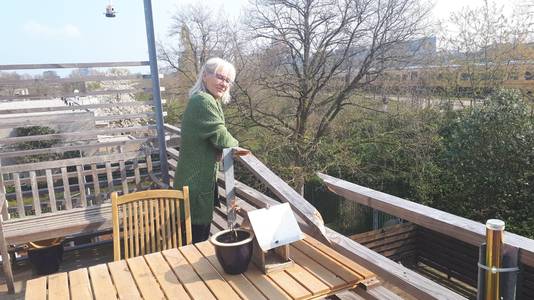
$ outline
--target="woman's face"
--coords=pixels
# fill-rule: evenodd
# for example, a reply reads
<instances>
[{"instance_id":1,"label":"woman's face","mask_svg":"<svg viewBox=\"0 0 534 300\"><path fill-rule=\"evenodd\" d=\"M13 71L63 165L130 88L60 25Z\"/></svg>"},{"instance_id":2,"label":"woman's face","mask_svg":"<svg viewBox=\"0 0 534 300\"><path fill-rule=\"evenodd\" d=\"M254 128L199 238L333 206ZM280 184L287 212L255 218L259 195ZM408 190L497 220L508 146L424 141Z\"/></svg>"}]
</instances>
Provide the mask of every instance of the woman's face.
<instances>
[{"instance_id":1,"label":"woman's face","mask_svg":"<svg viewBox=\"0 0 534 300\"><path fill-rule=\"evenodd\" d=\"M233 74L225 70L219 70L212 73L207 71L203 78L204 83L208 91L214 98L219 99L223 96L226 91L230 88L233 82Z\"/></svg>"}]
</instances>

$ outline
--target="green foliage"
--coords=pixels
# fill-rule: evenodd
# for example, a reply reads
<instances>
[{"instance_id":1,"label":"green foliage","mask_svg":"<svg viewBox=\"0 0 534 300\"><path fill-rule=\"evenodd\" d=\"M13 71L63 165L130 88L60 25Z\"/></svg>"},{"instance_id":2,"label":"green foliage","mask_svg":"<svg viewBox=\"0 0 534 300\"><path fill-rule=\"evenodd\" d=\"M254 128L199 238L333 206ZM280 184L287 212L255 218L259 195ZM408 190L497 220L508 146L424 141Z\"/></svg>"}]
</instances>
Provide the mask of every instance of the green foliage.
<instances>
[{"instance_id":1,"label":"green foliage","mask_svg":"<svg viewBox=\"0 0 534 300\"><path fill-rule=\"evenodd\" d=\"M87 85L87 90L90 91L96 91L101 89L102 87L102 86L101 82L93 81L95 82L88 82Z\"/></svg>"},{"instance_id":2,"label":"green foliage","mask_svg":"<svg viewBox=\"0 0 534 300\"><path fill-rule=\"evenodd\" d=\"M70 158L79 157L78 151L67 151L66 153L60 154L53 153L49 154L45 154L29 155L17 158L17 163L27 163L44 161L49 160L63 159ZM29 150L38 149L51 148L60 141L57 139L51 139L49 140L38 140L19 143L15 145L16 149L21 150ZM16 136L29 136L42 135L53 134L57 133L54 129L44 126L32 126L28 127L24 127L16 128Z\"/></svg>"},{"instance_id":3,"label":"green foliage","mask_svg":"<svg viewBox=\"0 0 534 300\"><path fill-rule=\"evenodd\" d=\"M531 197L534 193L534 120L529 107L518 94L511 92L499 92L476 107L460 111L430 109L417 109L408 105L402 105L393 113L356 109L345 112L320 142L314 152L309 169L324 172L349 181L484 223L488 218L502 218L507 224L507 229L528 237L533 237L534 227L534 202ZM278 175L290 183L294 173L301 171L292 164L290 147L257 126L238 138L248 141L245 145ZM345 204L338 199L329 198L315 182L313 174L305 174L308 182L304 196L320 210L327 222L346 233L356 229L367 221L362 214L360 220L355 220L356 211L348 212ZM254 183L253 179L243 176L248 184Z\"/></svg>"},{"instance_id":4,"label":"green foliage","mask_svg":"<svg viewBox=\"0 0 534 300\"><path fill-rule=\"evenodd\" d=\"M165 122L172 125L177 126L181 122L181 118L185 109L185 105L182 103L178 101L168 101L164 106L164 111L167 112L167 116L165 118Z\"/></svg>"},{"instance_id":5,"label":"green foliage","mask_svg":"<svg viewBox=\"0 0 534 300\"><path fill-rule=\"evenodd\" d=\"M29 127L24 127L16 128L16 136L31 136L40 135L53 134L57 132L50 127L36 126L31 126ZM27 150L36 149L49 148L57 142L57 140L53 140L39 141L33 141L18 143L16 147L20 150Z\"/></svg>"},{"instance_id":6,"label":"green foliage","mask_svg":"<svg viewBox=\"0 0 534 300\"><path fill-rule=\"evenodd\" d=\"M471 219L483 222L489 218L500 218L506 221L509 228L520 234L533 237L534 224L532 195L534 194L534 121L528 107L515 92L499 92L479 106L460 112L443 127L442 132L444 148L440 158L441 179L440 194L436 195L435 206Z\"/></svg>"}]
</instances>

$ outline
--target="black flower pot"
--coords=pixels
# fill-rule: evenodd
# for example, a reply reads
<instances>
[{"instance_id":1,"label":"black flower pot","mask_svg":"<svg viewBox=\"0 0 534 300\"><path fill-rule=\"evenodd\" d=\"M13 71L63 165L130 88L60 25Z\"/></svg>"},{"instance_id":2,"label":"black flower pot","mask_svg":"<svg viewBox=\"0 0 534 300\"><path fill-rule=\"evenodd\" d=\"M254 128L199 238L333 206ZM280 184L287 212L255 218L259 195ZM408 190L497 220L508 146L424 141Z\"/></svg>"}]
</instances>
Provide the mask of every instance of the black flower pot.
<instances>
[{"instance_id":1,"label":"black flower pot","mask_svg":"<svg viewBox=\"0 0 534 300\"><path fill-rule=\"evenodd\" d=\"M231 274L239 274L245 272L247 269L253 253L253 241L254 235L252 231L241 229L231 230L224 230L217 233L210 238L210 242L214 245L217 258L226 273Z\"/></svg>"},{"instance_id":2,"label":"black flower pot","mask_svg":"<svg viewBox=\"0 0 534 300\"><path fill-rule=\"evenodd\" d=\"M28 252L28 258L31 263L33 268L33 272L37 275L46 275L51 274L57 272L62 261L63 255L63 238L59 239L54 239L36 242L30 242Z\"/></svg>"}]
</instances>

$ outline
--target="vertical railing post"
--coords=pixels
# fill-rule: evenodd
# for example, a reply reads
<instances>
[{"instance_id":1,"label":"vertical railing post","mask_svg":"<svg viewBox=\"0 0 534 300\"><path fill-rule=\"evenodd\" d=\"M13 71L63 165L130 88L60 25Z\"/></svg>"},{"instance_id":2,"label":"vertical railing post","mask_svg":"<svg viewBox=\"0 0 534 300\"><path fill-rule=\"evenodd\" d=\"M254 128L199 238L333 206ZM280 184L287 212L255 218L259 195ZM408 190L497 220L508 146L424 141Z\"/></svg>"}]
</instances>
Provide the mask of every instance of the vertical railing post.
<instances>
[{"instance_id":1,"label":"vertical railing post","mask_svg":"<svg viewBox=\"0 0 534 300\"><path fill-rule=\"evenodd\" d=\"M375 209L372 209L373 223L373 228L371 229L375 230L379 229L380 224L379 219L379 211Z\"/></svg>"},{"instance_id":2,"label":"vertical railing post","mask_svg":"<svg viewBox=\"0 0 534 300\"><path fill-rule=\"evenodd\" d=\"M3 224L3 218L0 214L0 253L2 258L2 262L5 278L6 276L6 282L8 289L8 293L13 294L14 292L14 280L9 253L8 250L8 246L4 235ZM3 209L6 204L7 204L7 200L0 199L0 209L4 210Z\"/></svg>"},{"instance_id":3,"label":"vertical railing post","mask_svg":"<svg viewBox=\"0 0 534 300\"><path fill-rule=\"evenodd\" d=\"M156 124L159 147L160 163L160 168L162 176L162 180L165 184L169 184L169 175L164 127L163 114L163 110L161 100L159 74L157 63L153 22L151 0L144 0L144 7L146 28L147 42L149 53L150 67L152 83L152 87L153 101L156 112Z\"/></svg>"},{"instance_id":4,"label":"vertical railing post","mask_svg":"<svg viewBox=\"0 0 534 300\"><path fill-rule=\"evenodd\" d=\"M234 148L224 148L223 151L223 169L225 184L226 199L227 217L227 222L229 230L235 226L236 218L236 210L235 212L236 204L235 190L234 169L234 161L233 157L234 153Z\"/></svg>"}]
</instances>

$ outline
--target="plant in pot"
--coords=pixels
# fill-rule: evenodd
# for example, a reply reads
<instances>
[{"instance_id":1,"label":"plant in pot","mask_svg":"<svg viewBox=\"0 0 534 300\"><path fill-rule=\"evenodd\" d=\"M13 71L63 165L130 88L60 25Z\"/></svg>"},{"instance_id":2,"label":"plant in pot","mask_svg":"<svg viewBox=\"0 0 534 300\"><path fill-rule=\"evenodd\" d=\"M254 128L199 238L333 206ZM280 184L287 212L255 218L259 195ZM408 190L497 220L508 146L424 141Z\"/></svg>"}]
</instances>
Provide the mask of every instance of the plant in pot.
<instances>
[{"instance_id":1,"label":"plant in pot","mask_svg":"<svg viewBox=\"0 0 534 300\"><path fill-rule=\"evenodd\" d=\"M227 274L239 274L245 272L247 269L253 253L253 243L254 235L252 231L244 228L232 228L230 229L224 230L217 233L210 238L210 242L214 245L217 259Z\"/></svg>"},{"instance_id":2,"label":"plant in pot","mask_svg":"<svg viewBox=\"0 0 534 300\"><path fill-rule=\"evenodd\" d=\"M28 242L28 258L31 263L33 268L33 272L37 275L46 275L54 273L58 271L61 262L63 257L63 243L64 237L59 237L61 238L50 239L33 242Z\"/></svg>"}]
</instances>

